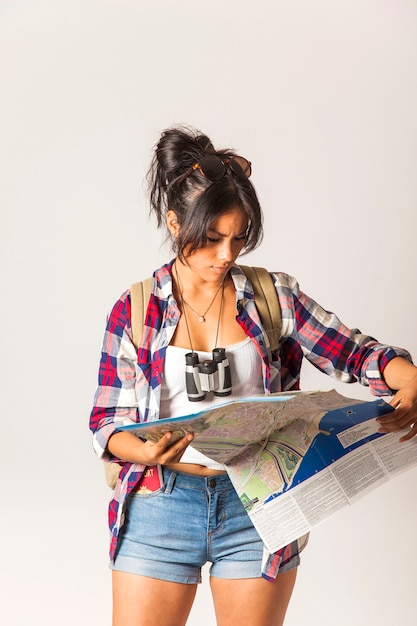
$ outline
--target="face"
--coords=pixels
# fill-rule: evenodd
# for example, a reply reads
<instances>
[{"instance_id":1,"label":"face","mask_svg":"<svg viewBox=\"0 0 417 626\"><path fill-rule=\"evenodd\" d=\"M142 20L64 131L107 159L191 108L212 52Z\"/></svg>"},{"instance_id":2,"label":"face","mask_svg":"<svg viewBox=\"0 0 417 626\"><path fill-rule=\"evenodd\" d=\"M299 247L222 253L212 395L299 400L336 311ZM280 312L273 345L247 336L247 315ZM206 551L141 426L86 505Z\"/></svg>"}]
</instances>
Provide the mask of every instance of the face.
<instances>
[{"instance_id":1,"label":"face","mask_svg":"<svg viewBox=\"0 0 417 626\"><path fill-rule=\"evenodd\" d=\"M226 273L235 262L246 242L246 233L248 225L248 219L246 214L238 207L224 213L212 222L207 234L207 244L202 248L196 250L190 254L185 253L185 259L189 269L198 274L201 280L208 282L222 280ZM168 223L171 232L175 237L175 234Z\"/></svg>"}]
</instances>

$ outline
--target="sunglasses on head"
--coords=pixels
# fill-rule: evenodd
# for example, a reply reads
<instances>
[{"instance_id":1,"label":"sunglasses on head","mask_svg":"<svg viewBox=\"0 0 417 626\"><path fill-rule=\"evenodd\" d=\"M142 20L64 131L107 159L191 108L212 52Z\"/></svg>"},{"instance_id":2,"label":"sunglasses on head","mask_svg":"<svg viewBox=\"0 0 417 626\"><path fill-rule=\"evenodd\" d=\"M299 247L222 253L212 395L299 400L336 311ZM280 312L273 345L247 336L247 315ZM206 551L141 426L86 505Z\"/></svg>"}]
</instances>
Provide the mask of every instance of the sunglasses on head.
<instances>
[{"instance_id":1,"label":"sunglasses on head","mask_svg":"<svg viewBox=\"0 0 417 626\"><path fill-rule=\"evenodd\" d=\"M252 172L251 167L251 162L240 156L236 156L226 159L222 159L218 156L210 156L202 157L199 162L194 164L188 175L198 169L200 173L211 181L218 181L226 175L228 167L238 177L250 178Z\"/></svg>"}]
</instances>

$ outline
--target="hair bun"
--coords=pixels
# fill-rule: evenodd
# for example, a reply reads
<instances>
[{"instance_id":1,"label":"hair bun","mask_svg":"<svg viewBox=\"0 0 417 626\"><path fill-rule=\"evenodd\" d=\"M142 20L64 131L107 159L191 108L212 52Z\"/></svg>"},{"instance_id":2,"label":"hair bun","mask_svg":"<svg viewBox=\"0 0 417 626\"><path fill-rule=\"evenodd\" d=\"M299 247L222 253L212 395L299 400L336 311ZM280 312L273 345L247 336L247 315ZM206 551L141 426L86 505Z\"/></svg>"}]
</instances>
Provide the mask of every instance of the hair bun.
<instances>
[{"instance_id":1,"label":"hair bun","mask_svg":"<svg viewBox=\"0 0 417 626\"><path fill-rule=\"evenodd\" d=\"M210 139L205 135L203 134L199 134L201 135L196 136L195 141L203 153L206 152L214 153L216 152L214 147Z\"/></svg>"},{"instance_id":2,"label":"hair bun","mask_svg":"<svg viewBox=\"0 0 417 626\"><path fill-rule=\"evenodd\" d=\"M157 145L155 154L159 172L162 178L167 184L182 174L194 165L205 152L216 152L209 138L200 132L190 128L176 127L164 131Z\"/></svg>"}]
</instances>

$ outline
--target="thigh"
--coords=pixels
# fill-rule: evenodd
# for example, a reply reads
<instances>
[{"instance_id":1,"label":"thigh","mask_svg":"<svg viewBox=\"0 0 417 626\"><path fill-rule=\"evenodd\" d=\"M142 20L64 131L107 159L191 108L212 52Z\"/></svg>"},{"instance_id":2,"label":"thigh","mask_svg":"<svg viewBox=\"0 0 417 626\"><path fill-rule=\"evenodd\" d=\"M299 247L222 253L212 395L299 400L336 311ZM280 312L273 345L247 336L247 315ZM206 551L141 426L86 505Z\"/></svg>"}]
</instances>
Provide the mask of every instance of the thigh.
<instances>
[{"instance_id":1,"label":"thigh","mask_svg":"<svg viewBox=\"0 0 417 626\"><path fill-rule=\"evenodd\" d=\"M236 624L245 624L245 626L282 626L295 583L297 572L297 567L278 575L273 583L261 578L239 579L223 579L212 577L210 581L218 626L236 626Z\"/></svg>"},{"instance_id":2,"label":"thigh","mask_svg":"<svg viewBox=\"0 0 417 626\"><path fill-rule=\"evenodd\" d=\"M134 574L113 570L112 575L113 599L113 619L112 626L185 626L196 592L197 585L184 584L164 581Z\"/></svg>"}]
</instances>

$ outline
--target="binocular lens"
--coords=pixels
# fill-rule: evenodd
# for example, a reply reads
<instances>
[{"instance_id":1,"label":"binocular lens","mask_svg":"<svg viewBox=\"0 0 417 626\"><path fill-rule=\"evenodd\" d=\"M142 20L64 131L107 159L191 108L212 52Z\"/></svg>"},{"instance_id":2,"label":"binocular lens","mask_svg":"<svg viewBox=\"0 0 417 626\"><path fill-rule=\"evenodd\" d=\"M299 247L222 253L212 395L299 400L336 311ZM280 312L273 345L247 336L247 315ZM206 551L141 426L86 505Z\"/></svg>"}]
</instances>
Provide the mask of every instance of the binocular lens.
<instances>
[{"instance_id":1,"label":"binocular lens","mask_svg":"<svg viewBox=\"0 0 417 626\"><path fill-rule=\"evenodd\" d=\"M186 388L189 401L195 402L203 400L206 396L206 392L212 392L218 396L226 396L231 394L232 388L230 366L224 348L215 348L212 352L212 358L204 361L200 364L198 355L195 351L185 354L186 366Z\"/></svg>"}]
</instances>

